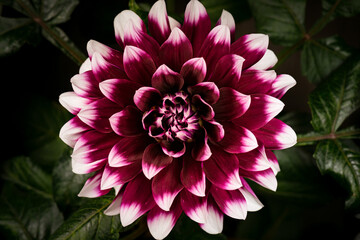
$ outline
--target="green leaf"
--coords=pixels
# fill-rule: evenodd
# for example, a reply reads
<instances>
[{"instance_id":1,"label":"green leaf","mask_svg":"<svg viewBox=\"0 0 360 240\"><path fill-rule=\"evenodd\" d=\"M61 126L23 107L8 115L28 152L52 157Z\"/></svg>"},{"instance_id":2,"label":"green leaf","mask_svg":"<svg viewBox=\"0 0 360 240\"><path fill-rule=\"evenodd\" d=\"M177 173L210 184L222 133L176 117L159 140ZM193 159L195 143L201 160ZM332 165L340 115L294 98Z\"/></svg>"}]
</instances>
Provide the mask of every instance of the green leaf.
<instances>
[{"instance_id":1,"label":"green leaf","mask_svg":"<svg viewBox=\"0 0 360 240\"><path fill-rule=\"evenodd\" d=\"M55 0L57 1L51 0L42 0L41 3L41 13L44 20L45 21L49 24L53 25L63 23L69 20L72 12L79 3L79 0Z\"/></svg>"},{"instance_id":2,"label":"green leaf","mask_svg":"<svg viewBox=\"0 0 360 240\"><path fill-rule=\"evenodd\" d=\"M316 84L320 82L324 79L328 77L330 73L337 69L350 55L352 51L346 44L343 40L335 36L320 40L310 40L305 42L303 50L301 54L301 61L302 73L307 77L309 81Z\"/></svg>"},{"instance_id":3,"label":"green leaf","mask_svg":"<svg viewBox=\"0 0 360 240\"><path fill-rule=\"evenodd\" d=\"M3 177L4 179L41 196L45 198L52 199L52 180L50 175L49 175L33 163L30 159L26 157L20 156L9 160L5 165L3 169L4 173Z\"/></svg>"},{"instance_id":4,"label":"green leaf","mask_svg":"<svg viewBox=\"0 0 360 240\"><path fill-rule=\"evenodd\" d=\"M348 117L356 110L360 107L360 100L359 96L360 88L360 57L355 54L355 56L350 58L325 82L319 85L315 91L310 96L309 102L312 114L312 124L316 132L335 133L347 117Z\"/></svg>"},{"instance_id":5,"label":"green leaf","mask_svg":"<svg viewBox=\"0 0 360 240\"><path fill-rule=\"evenodd\" d=\"M28 18L8 18L0 16L0 57L8 55L13 53L17 51L27 42L32 42L36 35L36 26L32 20Z\"/></svg>"},{"instance_id":6,"label":"green leaf","mask_svg":"<svg viewBox=\"0 0 360 240\"><path fill-rule=\"evenodd\" d=\"M256 22L257 31L263 33L268 34L272 42L279 44L283 46L290 46L297 42L303 38L305 34L304 22L305 14L305 10L306 0L275 0L271 1L265 0L249 0L248 2L249 4Z\"/></svg>"},{"instance_id":7,"label":"green leaf","mask_svg":"<svg viewBox=\"0 0 360 240\"><path fill-rule=\"evenodd\" d=\"M30 240L34 239L39 240L47 239L63 222L63 217L55 202L37 194L33 194L33 191L19 190L15 185L6 183L3 188L0 200L0 229L9 237L8 239Z\"/></svg>"},{"instance_id":8,"label":"green leaf","mask_svg":"<svg viewBox=\"0 0 360 240\"><path fill-rule=\"evenodd\" d=\"M67 240L69 239L73 240L78 239L115 239L119 239L119 232L121 229L120 219L118 215L112 217L104 215L103 212L110 204L112 199L108 197L103 197L89 200L87 204L85 204L78 210L57 229L50 239L55 240Z\"/></svg>"},{"instance_id":9,"label":"green leaf","mask_svg":"<svg viewBox=\"0 0 360 240\"><path fill-rule=\"evenodd\" d=\"M348 191L349 195L345 203L347 208L359 209L360 205L360 153L352 150L338 140L326 140L319 143L314 154L316 161L321 173L330 175L342 186Z\"/></svg>"},{"instance_id":10,"label":"green leaf","mask_svg":"<svg viewBox=\"0 0 360 240\"><path fill-rule=\"evenodd\" d=\"M322 0L322 7L324 11L324 15L325 14L330 11L334 12L336 16L349 17L355 16L356 15L360 13L360 1L356 0Z\"/></svg>"}]
</instances>

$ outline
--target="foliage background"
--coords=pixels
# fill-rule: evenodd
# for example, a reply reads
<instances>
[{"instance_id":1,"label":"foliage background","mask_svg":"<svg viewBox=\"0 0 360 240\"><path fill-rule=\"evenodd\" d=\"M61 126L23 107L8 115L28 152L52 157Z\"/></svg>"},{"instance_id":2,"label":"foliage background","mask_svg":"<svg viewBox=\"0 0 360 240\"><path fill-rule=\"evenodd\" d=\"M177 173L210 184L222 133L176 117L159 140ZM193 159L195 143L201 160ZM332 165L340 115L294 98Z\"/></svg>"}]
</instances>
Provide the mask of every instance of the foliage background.
<instances>
[{"instance_id":1,"label":"foliage background","mask_svg":"<svg viewBox=\"0 0 360 240\"><path fill-rule=\"evenodd\" d=\"M255 191L265 206L260 212L249 213L245 222L226 218L222 235L208 235L185 217L181 217L168 239L360 239L360 155L359 151L360 61L360 1L356 0L216 0L202 0L215 24L223 8L233 14L237 23L237 36L258 31L270 35L270 49L274 50L279 59L279 64L275 67L278 74L285 73L292 75L297 81L297 85L282 98L286 106L280 117L295 129L299 136L299 145L288 150L277 152L282 171L278 175L278 191L274 193L254 185ZM144 17L154 1L112 0L103 1L87 0L0 0L0 48L2 127L3 144L1 162L0 239L151 239L143 219L126 228L122 228L117 217L107 217L100 212L111 202L111 196L99 199L78 199L77 194L87 177L72 174L70 164L70 150L58 138L58 130L71 117L58 103L58 96L63 92L71 90L70 78L78 72L78 65L85 56L87 40L94 39L117 49L113 28L113 19L122 10L130 7ZM167 0L169 14L178 20L182 19L187 0Z\"/></svg>"}]
</instances>

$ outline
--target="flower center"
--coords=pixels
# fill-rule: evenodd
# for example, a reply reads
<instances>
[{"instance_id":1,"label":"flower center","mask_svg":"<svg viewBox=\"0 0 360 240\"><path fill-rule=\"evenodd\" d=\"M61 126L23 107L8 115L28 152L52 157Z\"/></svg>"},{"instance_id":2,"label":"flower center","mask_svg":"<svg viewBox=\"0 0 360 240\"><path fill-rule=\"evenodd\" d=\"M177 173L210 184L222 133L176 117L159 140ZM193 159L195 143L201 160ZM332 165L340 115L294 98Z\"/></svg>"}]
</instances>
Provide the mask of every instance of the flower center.
<instances>
[{"instance_id":1,"label":"flower center","mask_svg":"<svg viewBox=\"0 0 360 240\"><path fill-rule=\"evenodd\" d=\"M198 128L199 130L199 119L196 112L192 107L189 101L188 95L184 92L178 92L174 94L168 94L163 97L162 102L160 106L153 107L150 111L146 112L143 117L143 125L144 129L148 131L150 136L153 137L159 141L164 140L171 142L175 141L177 139L183 141L190 141Z\"/></svg>"}]
</instances>

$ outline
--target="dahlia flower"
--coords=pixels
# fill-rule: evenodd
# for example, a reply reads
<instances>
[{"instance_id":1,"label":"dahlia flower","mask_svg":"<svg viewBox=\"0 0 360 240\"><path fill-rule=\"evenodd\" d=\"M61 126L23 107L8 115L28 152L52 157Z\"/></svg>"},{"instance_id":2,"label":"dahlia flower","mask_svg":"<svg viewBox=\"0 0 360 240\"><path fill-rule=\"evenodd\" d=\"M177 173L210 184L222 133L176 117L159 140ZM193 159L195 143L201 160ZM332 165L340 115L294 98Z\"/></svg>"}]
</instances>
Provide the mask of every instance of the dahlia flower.
<instances>
[{"instance_id":1,"label":"dahlia flower","mask_svg":"<svg viewBox=\"0 0 360 240\"><path fill-rule=\"evenodd\" d=\"M165 0L159 0L152 7L148 15L148 30L140 17L130 10L123 10L114 20L115 36L120 48L116 50L94 40L88 42L87 49L89 57L80 68L80 73L70 79L74 91L61 94L60 103L75 116L63 126L60 132L61 139L74 149L72 155L72 168L74 173L81 174L93 173L82 188L78 196L91 198L106 195L113 187L117 196L104 213L108 215L119 215L123 226L129 225L146 213L148 227L154 239L162 239L168 235L182 212L212 235L222 232L224 214L236 219L245 219L248 211L256 211L264 207L250 187L247 178L268 189L276 190L277 184L275 176L280 169L276 158L272 151L293 146L296 142L296 134L289 126L274 117L283 109L284 105L279 99L296 83L290 75L278 75L271 69L278 60L273 52L267 49L269 40L267 35L251 34L243 36L235 41L235 23L231 14L224 10L215 27L211 29L211 22L204 6L198 0L191 0L186 6L183 25L167 15Z\"/></svg>"}]
</instances>

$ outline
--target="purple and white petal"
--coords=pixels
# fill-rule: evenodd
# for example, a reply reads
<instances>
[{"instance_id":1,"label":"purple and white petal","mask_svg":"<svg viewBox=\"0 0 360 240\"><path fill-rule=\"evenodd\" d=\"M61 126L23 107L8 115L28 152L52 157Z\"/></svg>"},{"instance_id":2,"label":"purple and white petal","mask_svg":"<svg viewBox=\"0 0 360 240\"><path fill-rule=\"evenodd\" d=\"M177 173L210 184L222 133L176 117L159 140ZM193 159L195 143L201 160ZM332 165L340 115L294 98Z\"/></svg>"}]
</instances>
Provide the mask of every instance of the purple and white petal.
<instances>
[{"instance_id":1,"label":"purple and white petal","mask_svg":"<svg viewBox=\"0 0 360 240\"><path fill-rule=\"evenodd\" d=\"M81 64L81 65L79 69L79 74L83 73L84 72L92 70L91 67L91 61L89 57Z\"/></svg>"},{"instance_id":2,"label":"purple and white petal","mask_svg":"<svg viewBox=\"0 0 360 240\"><path fill-rule=\"evenodd\" d=\"M92 129L88 125L84 123L76 116L67 122L60 130L59 136L61 140L69 146L73 148L75 145L77 141L83 134Z\"/></svg>"},{"instance_id":3,"label":"purple and white petal","mask_svg":"<svg viewBox=\"0 0 360 240\"><path fill-rule=\"evenodd\" d=\"M285 93L291 88L296 85L296 81L295 80L292 76L285 74L280 74L272 83L272 85L268 92L268 94L279 99L282 98Z\"/></svg>"},{"instance_id":4,"label":"purple and white petal","mask_svg":"<svg viewBox=\"0 0 360 240\"><path fill-rule=\"evenodd\" d=\"M278 119L274 118L261 128L257 130L253 131L253 132L257 139L263 143L266 149L277 150L283 149L291 147L296 144L297 140L297 136L293 129Z\"/></svg>"},{"instance_id":5,"label":"purple and white petal","mask_svg":"<svg viewBox=\"0 0 360 240\"><path fill-rule=\"evenodd\" d=\"M206 222L202 224L200 224L200 227L205 231L210 234L218 234L222 232L223 228L223 220L224 218L223 213L219 208L215 201L212 197L213 196L209 195L207 201L207 214Z\"/></svg>"},{"instance_id":6,"label":"purple and white petal","mask_svg":"<svg viewBox=\"0 0 360 240\"><path fill-rule=\"evenodd\" d=\"M168 39L161 45L159 54L161 62L165 64L175 71L179 72L183 64L191 58L192 58L193 54L192 46L189 40L186 36L180 29L176 27L172 30L170 35Z\"/></svg>"},{"instance_id":7,"label":"purple and white petal","mask_svg":"<svg viewBox=\"0 0 360 240\"><path fill-rule=\"evenodd\" d=\"M224 131L225 129L225 134L222 140L217 143L227 152L230 153L243 153L248 152L258 147L258 143L256 138L254 134L249 130L239 125L237 125L231 122L224 122L223 125Z\"/></svg>"},{"instance_id":8,"label":"purple and white petal","mask_svg":"<svg viewBox=\"0 0 360 240\"><path fill-rule=\"evenodd\" d=\"M114 27L116 40L119 44L120 46L124 47L124 41L126 36L135 32L147 32L146 27L144 23L141 19L137 14L130 10L124 10L117 15L114 20Z\"/></svg>"},{"instance_id":9,"label":"purple and white petal","mask_svg":"<svg viewBox=\"0 0 360 240\"><path fill-rule=\"evenodd\" d=\"M181 170L180 179L181 177L181 182L188 191L195 195L200 197L204 197L205 196L206 186L206 178L205 173L203 169L203 163L201 162L196 161L188 154L183 157L183 166Z\"/></svg>"},{"instance_id":10,"label":"purple and white petal","mask_svg":"<svg viewBox=\"0 0 360 240\"><path fill-rule=\"evenodd\" d=\"M247 111L249 107L251 102L251 98L249 95L245 95L231 88L228 87L224 87L220 89L220 97L218 101L213 105L213 108L215 112L215 119L218 120L230 121L241 116Z\"/></svg>"},{"instance_id":11,"label":"purple and white petal","mask_svg":"<svg viewBox=\"0 0 360 240\"><path fill-rule=\"evenodd\" d=\"M173 159L173 158L165 154L162 150L161 146L157 143L153 143L153 144L148 145L143 154L142 159L142 169L145 176L149 179L153 178L153 177L170 164L172 163Z\"/></svg>"},{"instance_id":12,"label":"purple and white petal","mask_svg":"<svg viewBox=\"0 0 360 240\"><path fill-rule=\"evenodd\" d=\"M207 132L209 137L212 141L217 143L218 142L222 140L224 138L225 132L223 125L217 122L212 120L213 121L203 121L203 125Z\"/></svg>"},{"instance_id":13,"label":"purple and white petal","mask_svg":"<svg viewBox=\"0 0 360 240\"><path fill-rule=\"evenodd\" d=\"M155 201L158 206L165 211L169 211L173 202L175 198L184 187L181 183L180 178L180 173L181 169L179 165L178 161L174 161L155 176L152 181L152 193Z\"/></svg>"},{"instance_id":14,"label":"purple and white petal","mask_svg":"<svg viewBox=\"0 0 360 240\"><path fill-rule=\"evenodd\" d=\"M148 211L153 208L156 204L153 198L151 188L151 182L143 174L139 174L136 178L128 183L125 189L122 199L120 207L120 219L122 226L126 227L131 224Z\"/></svg>"},{"instance_id":15,"label":"purple and white petal","mask_svg":"<svg viewBox=\"0 0 360 240\"><path fill-rule=\"evenodd\" d=\"M267 49L264 55L260 60L250 67L247 69L256 70L266 70L270 69L275 66L278 61L278 59L273 51L269 49Z\"/></svg>"},{"instance_id":16,"label":"purple and white petal","mask_svg":"<svg viewBox=\"0 0 360 240\"><path fill-rule=\"evenodd\" d=\"M66 93L62 93L59 97L59 103L67 110L74 115L78 114L81 109L83 108L92 101L92 100L78 96L75 92L64 92Z\"/></svg>"},{"instance_id":17,"label":"purple and white petal","mask_svg":"<svg viewBox=\"0 0 360 240\"><path fill-rule=\"evenodd\" d=\"M215 115L215 113L213 110L213 109L210 104L209 104L201 98L201 96L197 94L195 94L194 96L193 94L191 101L193 109L194 108L195 108L198 115L200 117L204 120L209 121L213 119Z\"/></svg>"},{"instance_id":18,"label":"purple and white petal","mask_svg":"<svg viewBox=\"0 0 360 240\"><path fill-rule=\"evenodd\" d=\"M235 28L236 26L235 21L231 13L225 10L223 10L221 15L216 25L226 25L230 29L231 37L231 38L232 43L235 39Z\"/></svg>"},{"instance_id":19,"label":"purple and white petal","mask_svg":"<svg viewBox=\"0 0 360 240\"><path fill-rule=\"evenodd\" d=\"M206 130L204 128L200 128L197 132L197 140L194 144L191 154L195 161L205 161L209 159L211 157L212 153L210 148L208 144L208 138Z\"/></svg>"},{"instance_id":20,"label":"purple and white petal","mask_svg":"<svg viewBox=\"0 0 360 240\"><path fill-rule=\"evenodd\" d=\"M100 187L101 180L102 176L102 171L98 171L97 173L86 181L83 187L79 193L78 196L81 197L94 198L102 196L108 193L111 189L102 190Z\"/></svg>"},{"instance_id":21,"label":"purple and white petal","mask_svg":"<svg viewBox=\"0 0 360 240\"><path fill-rule=\"evenodd\" d=\"M213 185L210 190L211 195L212 195L220 209L227 215L230 217L237 219L245 219L247 214L247 207L246 200L239 190L238 189L234 190L225 190L217 187Z\"/></svg>"},{"instance_id":22,"label":"purple and white petal","mask_svg":"<svg viewBox=\"0 0 360 240\"><path fill-rule=\"evenodd\" d=\"M162 140L160 143L161 146L164 153L169 156L172 157L177 158L183 156L186 150L186 146L184 142L182 141L177 141L179 140L172 141Z\"/></svg>"},{"instance_id":23,"label":"purple and white petal","mask_svg":"<svg viewBox=\"0 0 360 240\"><path fill-rule=\"evenodd\" d=\"M284 106L283 102L282 102L276 98L270 96L265 94L252 94L251 97L251 103L249 109L239 118L232 121L239 126L243 126L252 131L260 128L264 126L277 115L281 112Z\"/></svg>"},{"instance_id":24,"label":"purple and white petal","mask_svg":"<svg viewBox=\"0 0 360 240\"><path fill-rule=\"evenodd\" d=\"M173 18L169 16L168 16L170 28L172 31L175 27L180 28L181 28L181 23L176 20Z\"/></svg>"},{"instance_id":25,"label":"purple and white petal","mask_svg":"<svg viewBox=\"0 0 360 240\"><path fill-rule=\"evenodd\" d=\"M270 168L260 171L250 171L244 170L240 168L239 173L241 177L249 178L250 179L262 186L270 190L275 191L276 191L277 187L277 182L276 177L272 169Z\"/></svg>"},{"instance_id":26,"label":"purple and white petal","mask_svg":"<svg viewBox=\"0 0 360 240\"><path fill-rule=\"evenodd\" d=\"M242 180L243 186L239 190L246 200L247 207L247 211L250 212L258 211L259 210L264 206L257 197L249 185L245 180L245 179L241 177L241 182Z\"/></svg>"},{"instance_id":27,"label":"purple and white petal","mask_svg":"<svg viewBox=\"0 0 360 240\"><path fill-rule=\"evenodd\" d=\"M244 71L243 70L242 75L236 88L239 92L246 94L258 94L260 93L267 94L272 85L273 82L276 78L276 72L273 70L269 70L265 71L261 70L248 70L248 69Z\"/></svg>"},{"instance_id":28,"label":"purple and white petal","mask_svg":"<svg viewBox=\"0 0 360 240\"><path fill-rule=\"evenodd\" d=\"M235 155L228 153L217 147L213 146L211 148L212 152L212 156L208 160L204 162L204 171L208 180L214 185L220 188L227 190L232 190L240 188L242 186L239 175L239 162Z\"/></svg>"},{"instance_id":29,"label":"purple and white petal","mask_svg":"<svg viewBox=\"0 0 360 240\"><path fill-rule=\"evenodd\" d=\"M162 97L161 93L157 89L150 87L140 87L133 95L133 100L138 109L144 112L150 110L153 106L157 106L161 104Z\"/></svg>"},{"instance_id":30,"label":"purple and white petal","mask_svg":"<svg viewBox=\"0 0 360 240\"><path fill-rule=\"evenodd\" d=\"M127 78L127 76L125 72L122 68L121 66L118 66L111 63L106 60L100 53L96 52L95 52L92 57L91 64L92 71L96 79L100 82L104 80L116 78L121 78L119 79Z\"/></svg>"},{"instance_id":31,"label":"purple and white petal","mask_svg":"<svg viewBox=\"0 0 360 240\"><path fill-rule=\"evenodd\" d=\"M149 12L148 17L148 25L150 34L161 44L167 39L170 33L170 25L168 17L166 8L166 4L164 0L158 0L158 1L154 3Z\"/></svg>"},{"instance_id":32,"label":"purple and white petal","mask_svg":"<svg viewBox=\"0 0 360 240\"><path fill-rule=\"evenodd\" d=\"M71 78L70 82L71 80L72 87L74 91L78 96L86 98L99 98L103 97L99 89L99 83L96 79L92 71L87 71L81 74L77 74Z\"/></svg>"},{"instance_id":33,"label":"purple and white petal","mask_svg":"<svg viewBox=\"0 0 360 240\"><path fill-rule=\"evenodd\" d=\"M199 197L184 189L181 193L180 195L181 199L181 205L184 212L189 218L196 222L200 223L204 223L206 222L207 214L207 197Z\"/></svg>"},{"instance_id":34,"label":"purple and white petal","mask_svg":"<svg viewBox=\"0 0 360 240\"><path fill-rule=\"evenodd\" d=\"M271 165L267 157L264 146L260 145L259 147L251 151L245 153L241 153L236 155L239 161L239 165L241 169L252 171L258 171L265 170L271 167Z\"/></svg>"},{"instance_id":35,"label":"purple and white petal","mask_svg":"<svg viewBox=\"0 0 360 240\"><path fill-rule=\"evenodd\" d=\"M205 62L204 58L200 57L201 58L193 58L184 63L179 73L183 76L185 85L187 86L191 86L199 83L203 81L205 78L207 70L206 62Z\"/></svg>"},{"instance_id":36,"label":"purple and white petal","mask_svg":"<svg viewBox=\"0 0 360 240\"><path fill-rule=\"evenodd\" d=\"M279 171L280 173L280 168L276 155L270 150L265 150L267 157L271 165L272 171L273 169L275 176Z\"/></svg>"},{"instance_id":37,"label":"purple and white petal","mask_svg":"<svg viewBox=\"0 0 360 240\"><path fill-rule=\"evenodd\" d=\"M101 180L101 190L110 189L116 186L121 186L135 178L141 171L141 163L142 162L138 161L126 166L120 167L111 167L107 164L103 170L103 174Z\"/></svg>"},{"instance_id":38,"label":"purple and white petal","mask_svg":"<svg viewBox=\"0 0 360 240\"><path fill-rule=\"evenodd\" d=\"M115 216L120 214L120 207L123 195L123 191L122 191L117 194L115 198L112 202L107 209L104 210L104 214L108 216Z\"/></svg>"},{"instance_id":39,"label":"purple and white petal","mask_svg":"<svg viewBox=\"0 0 360 240\"><path fill-rule=\"evenodd\" d=\"M209 104L213 104L217 102L220 96L220 92L216 84L212 82L201 82L193 86L191 86L187 88L189 93L193 95L197 94L197 95L201 96L201 97L205 102Z\"/></svg>"},{"instance_id":40,"label":"purple and white petal","mask_svg":"<svg viewBox=\"0 0 360 240\"><path fill-rule=\"evenodd\" d=\"M191 42L193 47L194 56L197 56L200 49L206 37L211 29L211 23L210 18L207 13L205 8L202 3L197 0L191 0L187 5L185 11L184 18L184 22L182 28L182 30Z\"/></svg>"},{"instance_id":41,"label":"purple and white petal","mask_svg":"<svg viewBox=\"0 0 360 240\"><path fill-rule=\"evenodd\" d=\"M116 66L123 67L123 55L122 53L103 44L99 42L94 40L90 40L87 44L87 51L90 59L92 59L93 53L98 52L104 59L110 63L115 65Z\"/></svg>"},{"instance_id":42,"label":"purple and white petal","mask_svg":"<svg viewBox=\"0 0 360 240\"><path fill-rule=\"evenodd\" d=\"M245 60L243 64L244 69L248 68L260 60L264 55L268 47L269 42L269 38L267 35L261 34L248 34L241 37L237 40L231 45L231 53L236 54L242 56Z\"/></svg>"},{"instance_id":43,"label":"purple and white petal","mask_svg":"<svg viewBox=\"0 0 360 240\"><path fill-rule=\"evenodd\" d=\"M128 105L133 105L134 103L132 99L132 97L135 93L137 89L141 87L141 85L135 82L125 79L107 79L109 80L102 81L99 85L101 91L104 96L108 99L118 104L123 108L127 106ZM122 90L126 89L126 91Z\"/></svg>"},{"instance_id":44,"label":"purple and white petal","mask_svg":"<svg viewBox=\"0 0 360 240\"><path fill-rule=\"evenodd\" d=\"M142 127L142 121L141 123L142 116L141 112L135 107L131 106L127 106L127 107L120 111L112 115L109 120L111 127L117 135L130 137L133 136L138 136L145 132L144 131Z\"/></svg>"},{"instance_id":45,"label":"purple and white petal","mask_svg":"<svg viewBox=\"0 0 360 240\"><path fill-rule=\"evenodd\" d=\"M151 83L152 87L153 87L159 90L160 92L165 93L174 93L180 90L184 84L184 80L182 76L178 73L173 71L169 67L164 64L163 63L156 71L152 76Z\"/></svg>"}]
</instances>

